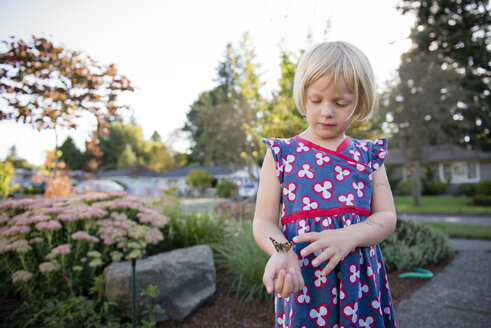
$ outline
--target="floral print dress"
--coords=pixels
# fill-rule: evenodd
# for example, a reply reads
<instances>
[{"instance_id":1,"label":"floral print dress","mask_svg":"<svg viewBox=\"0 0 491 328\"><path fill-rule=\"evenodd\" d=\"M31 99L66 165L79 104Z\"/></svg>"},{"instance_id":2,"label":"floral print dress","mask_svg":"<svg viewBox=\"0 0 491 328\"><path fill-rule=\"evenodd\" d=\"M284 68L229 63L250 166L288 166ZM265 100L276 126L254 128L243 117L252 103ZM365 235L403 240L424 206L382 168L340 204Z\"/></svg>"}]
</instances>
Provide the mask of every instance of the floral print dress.
<instances>
[{"instance_id":1,"label":"floral print dress","mask_svg":"<svg viewBox=\"0 0 491 328\"><path fill-rule=\"evenodd\" d=\"M319 232L325 229L339 229L365 220L371 213L370 208L373 174L382 165L387 154L387 139L383 138L373 141L357 140L346 137L336 151L324 148L300 137L284 139L271 138L261 140L271 149L276 165L276 170L282 189L282 208L281 213L282 233L290 241L294 236L309 232ZM325 278L320 275L327 261L315 268L310 263L317 254L305 257L300 256L300 250L308 244L298 243L296 249L305 283L304 288L286 299L277 294L275 298L275 327L287 328L328 327L332 328L351 327L395 327L394 314L386 272L379 245L354 249Z\"/></svg>"}]
</instances>

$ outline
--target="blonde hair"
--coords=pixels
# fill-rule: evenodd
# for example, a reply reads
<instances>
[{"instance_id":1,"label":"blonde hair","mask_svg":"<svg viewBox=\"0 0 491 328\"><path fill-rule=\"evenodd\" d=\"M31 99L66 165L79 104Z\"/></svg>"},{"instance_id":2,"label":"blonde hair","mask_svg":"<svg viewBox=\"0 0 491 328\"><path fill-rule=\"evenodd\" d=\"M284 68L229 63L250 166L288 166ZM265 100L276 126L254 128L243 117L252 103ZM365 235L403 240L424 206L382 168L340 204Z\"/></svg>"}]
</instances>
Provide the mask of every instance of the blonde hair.
<instances>
[{"instance_id":1,"label":"blonde hair","mask_svg":"<svg viewBox=\"0 0 491 328\"><path fill-rule=\"evenodd\" d=\"M302 115L306 115L305 106L305 99L307 88L318 80L318 79L326 74L330 74L338 88L341 80L343 81L350 92L354 94L355 98L353 117L353 121L362 121L370 117L376 107L377 99L375 81L373 71L370 63L367 57L356 47L349 43L342 41L335 42L326 42L315 45L308 49L304 54L297 68L294 81L293 93L296 106Z\"/></svg>"}]
</instances>

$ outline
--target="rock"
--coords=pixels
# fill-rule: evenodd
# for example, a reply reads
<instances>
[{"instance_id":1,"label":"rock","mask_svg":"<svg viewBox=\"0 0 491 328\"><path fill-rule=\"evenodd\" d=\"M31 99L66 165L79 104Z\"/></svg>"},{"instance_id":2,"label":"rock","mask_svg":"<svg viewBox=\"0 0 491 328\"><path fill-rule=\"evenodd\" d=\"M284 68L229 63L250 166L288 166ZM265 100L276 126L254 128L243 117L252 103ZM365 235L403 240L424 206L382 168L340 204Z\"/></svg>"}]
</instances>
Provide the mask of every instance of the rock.
<instances>
[{"instance_id":1,"label":"rock","mask_svg":"<svg viewBox=\"0 0 491 328\"><path fill-rule=\"evenodd\" d=\"M142 310L147 303L154 305L159 303L166 312L163 314L157 314L155 319L159 322L169 320L182 320L196 309L200 304L213 295L216 289L216 276L212 250L206 244L159 254L136 261L136 290L137 300L141 291L151 285L157 285L159 293L157 298L139 301L138 310ZM131 261L114 262L104 270L105 286L105 296L110 301L115 301L125 311L131 314Z\"/></svg>"}]
</instances>

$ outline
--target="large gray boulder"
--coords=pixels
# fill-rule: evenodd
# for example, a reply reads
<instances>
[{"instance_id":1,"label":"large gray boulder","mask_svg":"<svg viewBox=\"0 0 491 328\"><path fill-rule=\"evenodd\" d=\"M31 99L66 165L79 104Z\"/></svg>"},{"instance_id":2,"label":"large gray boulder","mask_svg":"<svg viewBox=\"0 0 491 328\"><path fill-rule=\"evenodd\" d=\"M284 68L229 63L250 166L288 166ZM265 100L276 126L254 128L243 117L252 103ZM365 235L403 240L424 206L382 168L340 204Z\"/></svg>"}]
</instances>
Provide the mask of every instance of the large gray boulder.
<instances>
[{"instance_id":1,"label":"large gray boulder","mask_svg":"<svg viewBox=\"0 0 491 328\"><path fill-rule=\"evenodd\" d=\"M136 288L137 300L141 290L145 289L150 285L158 285L159 296L154 299L141 300L138 307L141 311L147 304L160 304L165 311L165 314L157 314L155 319L159 322L169 320L182 320L196 309L200 304L213 295L216 289L216 277L212 249L206 244L159 254L136 261ZM131 312L131 261L114 262L104 270L105 286L105 296L110 301L115 301L125 311Z\"/></svg>"}]
</instances>

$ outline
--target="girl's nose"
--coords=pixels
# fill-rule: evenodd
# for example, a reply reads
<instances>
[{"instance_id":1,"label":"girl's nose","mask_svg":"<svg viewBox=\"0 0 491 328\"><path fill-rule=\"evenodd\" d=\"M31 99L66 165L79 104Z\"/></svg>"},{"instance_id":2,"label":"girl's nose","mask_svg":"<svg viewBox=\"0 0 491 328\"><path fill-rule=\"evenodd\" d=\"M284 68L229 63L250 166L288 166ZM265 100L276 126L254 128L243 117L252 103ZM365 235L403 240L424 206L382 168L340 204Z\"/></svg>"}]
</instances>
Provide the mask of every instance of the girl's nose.
<instances>
[{"instance_id":1,"label":"girl's nose","mask_svg":"<svg viewBox=\"0 0 491 328\"><path fill-rule=\"evenodd\" d=\"M329 104L325 104L321 109L321 116L325 117L330 118L334 117L334 111L331 105Z\"/></svg>"}]
</instances>

